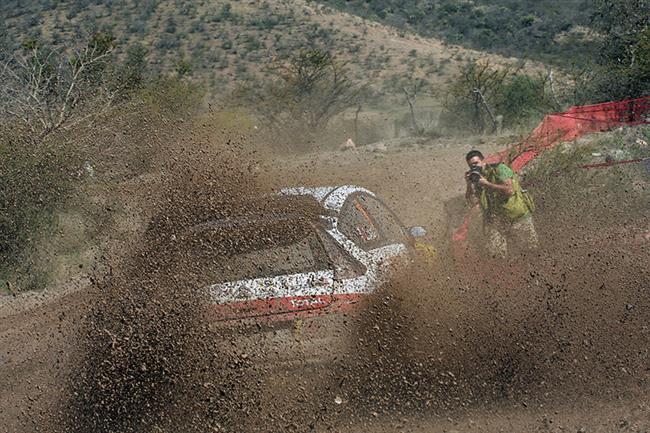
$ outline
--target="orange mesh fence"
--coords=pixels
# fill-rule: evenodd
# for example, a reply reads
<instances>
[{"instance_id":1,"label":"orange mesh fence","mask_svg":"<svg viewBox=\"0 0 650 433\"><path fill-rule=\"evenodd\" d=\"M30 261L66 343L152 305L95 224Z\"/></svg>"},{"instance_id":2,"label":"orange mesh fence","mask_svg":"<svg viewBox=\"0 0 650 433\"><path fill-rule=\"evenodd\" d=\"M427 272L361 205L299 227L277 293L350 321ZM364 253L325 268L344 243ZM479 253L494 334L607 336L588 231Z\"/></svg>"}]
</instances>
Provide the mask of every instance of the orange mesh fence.
<instances>
[{"instance_id":1,"label":"orange mesh fence","mask_svg":"<svg viewBox=\"0 0 650 433\"><path fill-rule=\"evenodd\" d=\"M505 161L517 172L542 152L551 148L561 142L571 141L585 134L605 131L620 126L630 126L642 124L650 124L650 95L642 98L583 106L572 107L565 112L546 115L542 121L524 142L513 146L487 158L490 163Z\"/></svg>"}]
</instances>

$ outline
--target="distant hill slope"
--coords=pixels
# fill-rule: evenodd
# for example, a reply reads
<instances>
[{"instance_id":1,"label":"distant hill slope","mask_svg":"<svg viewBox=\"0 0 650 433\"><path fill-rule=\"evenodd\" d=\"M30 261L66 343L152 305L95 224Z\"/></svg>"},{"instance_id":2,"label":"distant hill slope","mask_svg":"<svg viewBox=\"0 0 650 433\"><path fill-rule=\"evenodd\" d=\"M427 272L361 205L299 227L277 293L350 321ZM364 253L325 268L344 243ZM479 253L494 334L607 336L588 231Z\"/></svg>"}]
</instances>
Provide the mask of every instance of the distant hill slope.
<instances>
[{"instance_id":1,"label":"distant hill slope","mask_svg":"<svg viewBox=\"0 0 650 433\"><path fill-rule=\"evenodd\" d=\"M172 72L180 64L189 65L194 76L206 81L215 93L230 88L238 81L265 78L273 74L272 66L302 49L315 47L331 51L342 61L346 61L358 79L370 82L378 90L400 92L403 84L416 77L425 79L434 87L444 84L460 65L469 59L489 56L483 52L446 44L435 38L420 37L408 32L397 22L398 27L370 21L305 0L231 1L211 0L3 0L0 4L0 40L2 51L11 52L28 35L52 44L66 44L98 31L109 31L115 36L120 47L139 42L148 49L148 59L153 69ZM517 61L491 55L494 64Z\"/></svg>"},{"instance_id":2,"label":"distant hill slope","mask_svg":"<svg viewBox=\"0 0 650 433\"><path fill-rule=\"evenodd\" d=\"M591 16L595 10L592 0L383 0L319 0L320 3L370 19L400 28L409 29L424 36L441 38L449 42L481 50L487 50L510 56L525 57L563 63L585 60L593 51L590 40L593 36L589 28Z\"/></svg>"}]
</instances>

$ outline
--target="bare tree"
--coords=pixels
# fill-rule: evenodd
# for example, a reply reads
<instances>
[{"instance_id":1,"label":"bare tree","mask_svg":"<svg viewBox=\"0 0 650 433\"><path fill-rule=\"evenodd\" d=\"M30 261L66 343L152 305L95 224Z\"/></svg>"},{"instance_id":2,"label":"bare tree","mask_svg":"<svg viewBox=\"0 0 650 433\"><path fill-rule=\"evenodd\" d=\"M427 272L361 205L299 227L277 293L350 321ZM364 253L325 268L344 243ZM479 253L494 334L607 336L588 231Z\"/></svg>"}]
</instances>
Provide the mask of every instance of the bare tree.
<instances>
[{"instance_id":1,"label":"bare tree","mask_svg":"<svg viewBox=\"0 0 650 433\"><path fill-rule=\"evenodd\" d=\"M549 87L551 96L554 106L557 111L561 111L562 107L557 96L555 85L554 74L552 68L549 67L547 75L545 80L549 83Z\"/></svg>"},{"instance_id":2,"label":"bare tree","mask_svg":"<svg viewBox=\"0 0 650 433\"><path fill-rule=\"evenodd\" d=\"M477 99L484 107L489 116L493 126L493 130L492 132L496 131L498 127L497 121L494 115L493 114L492 110L487 102L480 89L476 88L472 91L476 96ZM476 103L476 107L480 106Z\"/></svg>"},{"instance_id":3,"label":"bare tree","mask_svg":"<svg viewBox=\"0 0 650 433\"><path fill-rule=\"evenodd\" d=\"M90 39L88 43L80 47L67 49L45 48L33 40L23 45L23 49L9 56L1 67L0 76L0 110L5 116L18 120L34 133L43 136L59 129L69 127L107 111L113 104L121 89L119 85L107 85L104 74L115 47L112 37L98 33Z\"/></svg>"},{"instance_id":4,"label":"bare tree","mask_svg":"<svg viewBox=\"0 0 650 433\"><path fill-rule=\"evenodd\" d=\"M309 50L301 53L293 59L284 69L283 77L289 98L289 106L293 116L300 118L309 128L321 128L327 125L330 119L337 114L354 105L357 101L361 88L350 79L344 63L338 63L330 53L319 50Z\"/></svg>"},{"instance_id":5,"label":"bare tree","mask_svg":"<svg viewBox=\"0 0 650 433\"><path fill-rule=\"evenodd\" d=\"M337 62L330 53L319 50L302 51L287 63L278 67L278 78L262 86L256 85L247 86L237 90L234 95L238 103L244 103L271 128L280 129L297 126L306 127L313 131L325 127L332 117L357 104L364 87L350 78L344 64Z\"/></svg>"},{"instance_id":6,"label":"bare tree","mask_svg":"<svg viewBox=\"0 0 650 433\"><path fill-rule=\"evenodd\" d=\"M471 119L477 132L482 133L485 129L485 122L484 113L487 112L492 124L496 128L495 118L490 108L490 102L498 93L502 89L507 78L514 73L510 66L500 68L493 67L487 59L485 62L477 61L469 63L464 67L456 78L450 92L452 100L448 105L453 105L457 100L462 100L471 105L473 114Z\"/></svg>"},{"instance_id":7,"label":"bare tree","mask_svg":"<svg viewBox=\"0 0 650 433\"><path fill-rule=\"evenodd\" d=\"M417 98L418 92L421 82L421 80L417 80L415 84L412 87L412 92L405 86L403 90L406 96L406 99L409 106L412 125L414 133L418 134L422 131L417 122L414 110L414 106Z\"/></svg>"}]
</instances>

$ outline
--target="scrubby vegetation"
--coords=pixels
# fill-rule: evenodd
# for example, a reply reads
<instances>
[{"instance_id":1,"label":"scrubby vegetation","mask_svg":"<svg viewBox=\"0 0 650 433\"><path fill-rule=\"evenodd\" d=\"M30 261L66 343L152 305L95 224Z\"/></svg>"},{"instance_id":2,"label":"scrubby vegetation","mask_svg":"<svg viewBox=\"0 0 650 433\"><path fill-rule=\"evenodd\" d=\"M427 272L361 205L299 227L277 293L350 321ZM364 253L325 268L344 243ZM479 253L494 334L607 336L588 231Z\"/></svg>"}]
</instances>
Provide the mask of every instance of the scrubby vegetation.
<instances>
[{"instance_id":1,"label":"scrubby vegetation","mask_svg":"<svg viewBox=\"0 0 650 433\"><path fill-rule=\"evenodd\" d=\"M109 193L118 183L147 172L156 158L151 146L171 131L176 119L196 110L203 95L199 87L175 77L158 76L147 71L143 52L139 46L126 48L127 56L121 59L112 55L116 43L112 37L99 33L75 47L60 50L32 41L15 52L3 71L0 131L0 226L0 284L9 291L44 288L63 261L65 267L83 267L92 262L92 257L83 257L98 243L103 231L112 223L115 212L123 211L123 203L114 203L115 196ZM158 131L152 139L144 125Z\"/></svg>"},{"instance_id":2,"label":"scrubby vegetation","mask_svg":"<svg viewBox=\"0 0 650 433\"><path fill-rule=\"evenodd\" d=\"M464 45L481 50L495 51L506 55L567 64L572 61L587 62L594 52L593 37L588 28L595 5L589 0L552 1L488 0L469 1L447 0L424 1L412 0L408 1L382 0L369 2L360 0L325 0L321 2L404 30L408 29L426 36L440 37L451 43Z\"/></svg>"},{"instance_id":3,"label":"scrubby vegetation","mask_svg":"<svg viewBox=\"0 0 650 433\"><path fill-rule=\"evenodd\" d=\"M331 51L335 50L344 55L358 49L358 42L348 35L342 34L332 25L326 26L308 19L307 12L284 2L264 2L252 4L223 0L213 2L180 0L131 0L111 1L77 0L63 2L30 0L26 1L9 1L0 3L0 16L5 17L0 24L0 51L11 52L19 48L26 38L36 39L48 45L65 46L80 38L100 32L117 36L116 55L127 56L126 48L137 42L147 49L151 68L158 73L176 72L181 75L192 75L208 84L212 92L222 93L232 88L235 82L254 78L262 79L270 74L264 67L268 58L286 59L294 55L297 48L314 47Z\"/></svg>"},{"instance_id":4,"label":"scrubby vegetation","mask_svg":"<svg viewBox=\"0 0 650 433\"><path fill-rule=\"evenodd\" d=\"M560 67L570 75L575 87L572 102L578 104L635 97L650 94L650 5L646 0L597 0L545 1L481 0L469 2L452 0L420 1L403 1L383 0L370 2L358 0L324 0L323 3L402 29L409 29L422 35L440 37L447 41L486 51L535 60ZM531 87L531 80L519 80L519 86Z\"/></svg>"},{"instance_id":5,"label":"scrubby vegetation","mask_svg":"<svg viewBox=\"0 0 650 433\"><path fill-rule=\"evenodd\" d=\"M607 161L616 162L641 160L650 156L650 127L623 128L607 133L585 137L576 142L562 144L541 156L526 170L525 179L536 199L537 212L545 223L554 225L546 229L552 232L561 226L570 230L575 242L592 239L609 240L613 243L631 241L634 237L646 233L649 223L647 211L650 200L650 182L644 161L589 168L593 164L601 164ZM575 223L590 220L589 225Z\"/></svg>"}]
</instances>

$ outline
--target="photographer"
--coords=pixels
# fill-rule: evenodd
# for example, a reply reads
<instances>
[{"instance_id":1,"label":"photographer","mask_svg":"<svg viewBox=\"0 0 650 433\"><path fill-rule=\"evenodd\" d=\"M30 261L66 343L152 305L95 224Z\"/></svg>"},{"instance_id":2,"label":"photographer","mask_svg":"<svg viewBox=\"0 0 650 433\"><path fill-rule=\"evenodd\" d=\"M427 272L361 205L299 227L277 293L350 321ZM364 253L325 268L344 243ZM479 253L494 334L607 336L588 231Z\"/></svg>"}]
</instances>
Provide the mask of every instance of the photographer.
<instances>
[{"instance_id":1,"label":"photographer","mask_svg":"<svg viewBox=\"0 0 650 433\"><path fill-rule=\"evenodd\" d=\"M505 258L509 255L513 256L514 250L529 251L536 249L539 244L532 217L534 206L531 198L526 191L522 190L517 176L510 167L503 163L493 164L487 164L482 153L477 150L473 150L466 154L466 161L470 169L464 174L467 186L466 199L471 205L480 204L484 219L484 231L486 238L486 250L491 257L498 258Z\"/></svg>"}]
</instances>

